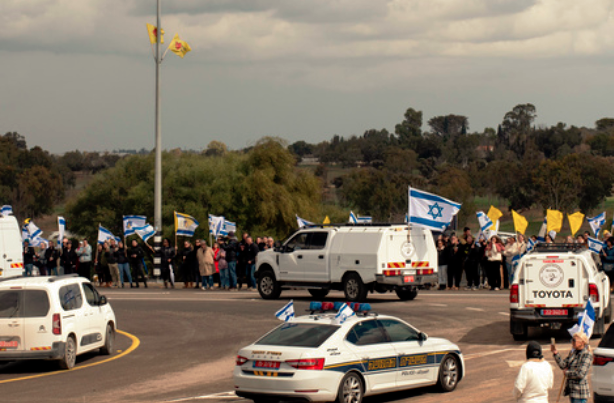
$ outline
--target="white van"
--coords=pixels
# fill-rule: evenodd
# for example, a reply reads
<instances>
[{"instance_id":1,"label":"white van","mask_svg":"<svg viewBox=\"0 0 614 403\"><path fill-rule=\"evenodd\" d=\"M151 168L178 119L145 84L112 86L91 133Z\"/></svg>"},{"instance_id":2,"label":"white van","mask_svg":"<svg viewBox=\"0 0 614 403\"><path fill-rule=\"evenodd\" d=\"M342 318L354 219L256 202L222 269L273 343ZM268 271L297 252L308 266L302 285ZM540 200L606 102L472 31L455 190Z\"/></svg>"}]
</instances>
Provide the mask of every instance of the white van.
<instances>
[{"instance_id":1,"label":"white van","mask_svg":"<svg viewBox=\"0 0 614 403\"><path fill-rule=\"evenodd\" d=\"M17 220L13 215L4 215L0 214L0 278L6 277L21 276L24 270L23 259L23 248L20 230Z\"/></svg>"}]
</instances>

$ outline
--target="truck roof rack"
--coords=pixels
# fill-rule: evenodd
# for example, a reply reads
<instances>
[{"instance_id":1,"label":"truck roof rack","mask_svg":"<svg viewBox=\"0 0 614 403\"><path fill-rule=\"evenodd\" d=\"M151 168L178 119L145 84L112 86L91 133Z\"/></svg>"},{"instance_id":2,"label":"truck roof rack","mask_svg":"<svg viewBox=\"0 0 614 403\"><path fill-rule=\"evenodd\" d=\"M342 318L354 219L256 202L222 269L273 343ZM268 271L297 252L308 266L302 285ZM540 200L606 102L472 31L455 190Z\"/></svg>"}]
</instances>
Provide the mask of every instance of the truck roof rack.
<instances>
[{"instance_id":1,"label":"truck roof rack","mask_svg":"<svg viewBox=\"0 0 614 403\"><path fill-rule=\"evenodd\" d=\"M307 225L301 228L315 228L336 227L380 227L378 226L388 227L396 225L410 225L407 223L332 223L328 224L315 224Z\"/></svg>"},{"instance_id":2,"label":"truck roof rack","mask_svg":"<svg viewBox=\"0 0 614 403\"><path fill-rule=\"evenodd\" d=\"M583 250L588 250L587 246L586 244L570 243L539 243L534 246L533 251L534 252L577 252Z\"/></svg>"},{"instance_id":3,"label":"truck roof rack","mask_svg":"<svg viewBox=\"0 0 614 403\"><path fill-rule=\"evenodd\" d=\"M0 282L3 282L12 280L22 278L24 277L20 275L16 275L14 276L7 277L3 278L0 278Z\"/></svg>"},{"instance_id":4,"label":"truck roof rack","mask_svg":"<svg viewBox=\"0 0 614 403\"><path fill-rule=\"evenodd\" d=\"M48 282L53 282L67 278L79 277L80 276L76 273L70 273L72 274L68 274L57 276L55 276L49 277Z\"/></svg>"}]
</instances>

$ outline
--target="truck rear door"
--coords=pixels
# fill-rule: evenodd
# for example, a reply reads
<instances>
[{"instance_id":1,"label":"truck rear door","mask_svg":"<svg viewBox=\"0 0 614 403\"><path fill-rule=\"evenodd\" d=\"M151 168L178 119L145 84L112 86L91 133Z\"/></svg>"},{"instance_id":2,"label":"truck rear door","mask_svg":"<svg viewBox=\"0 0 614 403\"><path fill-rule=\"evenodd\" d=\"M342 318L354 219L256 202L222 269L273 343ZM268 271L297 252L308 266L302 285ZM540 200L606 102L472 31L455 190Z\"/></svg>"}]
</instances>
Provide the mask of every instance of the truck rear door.
<instances>
[{"instance_id":1,"label":"truck rear door","mask_svg":"<svg viewBox=\"0 0 614 403\"><path fill-rule=\"evenodd\" d=\"M9 353L13 352L24 351L25 347L25 338L23 312L23 291L21 287L7 288L0 289L0 359L5 352Z\"/></svg>"},{"instance_id":2,"label":"truck rear door","mask_svg":"<svg viewBox=\"0 0 614 403\"><path fill-rule=\"evenodd\" d=\"M525 308L542 308L541 315L546 316L559 316L566 313L555 310L551 312L548 308L556 309L583 306L583 290L587 287L586 280L583 275L583 268L581 260L573 256L563 255L550 255L546 256L536 256L525 263L523 279L525 284L523 297Z\"/></svg>"},{"instance_id":3,"label":"truck rear door","mask_svg":"<svg viewBox=\"0 0 614 403\"><path fill-rule=\"evenodd\" d=\"M412 231L410 240L408 240L407 231L402 228L396 228L386 232L384 244L386 248L385 254L384 271L384 275L390 275L400 269L400 275L403 275L403 283L411 283L415 282L417 277L436 273L433 266L437 263L429 258L428 250L425 245L425 236Z\"/></svg>"},{"instance_id":4,"label":"truck rear door","mask_svg":"<svg viewBox=\"0 0 614 403\"><path fill-rule=\"evenodd\" d=\"M1 220L0 221L0 277L4 277L19 276L23 274L23 251L19 229L15 221L6 218Z\"/></svg>"}]
</instances>

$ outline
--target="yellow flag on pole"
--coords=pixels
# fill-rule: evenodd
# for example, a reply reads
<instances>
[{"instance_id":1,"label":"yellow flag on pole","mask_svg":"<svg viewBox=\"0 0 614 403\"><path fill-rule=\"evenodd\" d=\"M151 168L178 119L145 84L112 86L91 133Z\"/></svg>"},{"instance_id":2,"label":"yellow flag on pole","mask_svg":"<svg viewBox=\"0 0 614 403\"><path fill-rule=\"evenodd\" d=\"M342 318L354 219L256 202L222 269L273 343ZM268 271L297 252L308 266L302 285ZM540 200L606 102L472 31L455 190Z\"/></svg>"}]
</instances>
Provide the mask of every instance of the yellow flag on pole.
<instances>
[{"instance_id":1,"label":"yellow flag on pole","mask_svg":"<svg viewBox=\"0 0 614 403\"><path fill-rule=\"evenodd\" d=\"M185 54L191 51L191 47L184 41L180 39L178 34L175 34L175 35L168 48L170 50L182 58L186 55Z\"/></svg>"},{"instance_id":2,"label":"yellow flag on pole","mask_svg":"<svg viewBox=\"0 0 614 403\"><path fill-rule=\"evenodd\" d=\"M561 231L563 223L563 213L559 211L555 210L551 210L547 209L547 232L553 231L557 232L557 233Z\"/></svg>"},{"instance_id":3,"label":"yellow flag on pole","mask_svg":"<svg viewBox=\"0 0 614 403\"><path fill-rule=\"evenodd\" d=\"M511 210L515 229L515 231L520 233L524 235L528 226L528 222L526 218L515 211Z\"/></svg>"},{"instance_id":4,"label":"yellow flag on pole","mask_svg":"<svg viewBox=\"0 0 614 403\"><path fill-rule=\"evenodd\" d=\"M157 27L154 26L148 23L146 23L147 28L149 37L151 44L153 44L157 43ZM164 31L162 28L161 33L161 43L164 43Z\"/></svg>"},{"instance_id":5,"label":"yellow flag on pole","mask_svg":"<svg viewBox=\"0 0 614 403\"><path fill-rule=\"evenodd\" d=\"M491 206L487 214L487 216L492 220L493 224L490 229L495 230L496 228L496 224L499 219L503 214L500 210L495 207L491 205Z\"/></svg>"},{"instance_id":6,"label":"yellow flag on pole","mask_svg":"<svg viewBox=\"0 0 614 403\"><path fill-rule=\"evenodd\" d=\"M570 226L572 236L576 236L575 235L579 230L584 221L585 215L580 212L576 212L576 213L569 215L568 214L568 219Z\"/></svg>"}]
</instances>

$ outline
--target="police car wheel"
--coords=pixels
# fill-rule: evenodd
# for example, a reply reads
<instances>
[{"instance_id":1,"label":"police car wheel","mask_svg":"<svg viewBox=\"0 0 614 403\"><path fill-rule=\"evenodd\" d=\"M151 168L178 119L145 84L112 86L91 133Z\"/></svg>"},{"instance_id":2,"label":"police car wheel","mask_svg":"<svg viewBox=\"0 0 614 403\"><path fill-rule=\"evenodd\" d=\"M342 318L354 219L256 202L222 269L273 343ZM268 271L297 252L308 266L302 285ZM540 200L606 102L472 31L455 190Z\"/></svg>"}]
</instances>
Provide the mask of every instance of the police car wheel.
<instances>
[{"instance_id":1,"label":"police car wheel","mask_svg":"<svg viewBox=\"0 0 614 403\"><path fill-rule=\"evenodd\" d=\"M112 355L115 339L115 332L111 324L108 324L107 327L105 337L105 341L104 346L100 349L100 353L103 355Z\"/></svg>"},{"instance_id":2,"label":"police car wheel","mask_svg":"<svg viewBox=\"0 0 614 403\"><path fill-rule=\"evenodd\" d=\"M362 380L358 374L354 372L349 372L351 373L346 374L340 383L337 400L337 403L358 403L362 402L363 392L364 388Z\"/></svg>"},{"instance_id":3,"label":"police car wheel","mask_svg":"<svg viewBox=\"0 0 614 403\"><path fill-rule=\"evenodd\" d=\"M62 359L60 359L59 364L60 368L65 369L71 369L75 366L76 358L76 344L75 340L73 336L69 336L66 341L64 355Z\"/></svg>"},{"instance_id":4,"label":"police car wheel","mask_svg":"<svg viewBox=\"0 0 614 403\"><path fill-rule=\"evenodd\" d=\"M281 293L281 288L278 282L277 282L273 273L269 271L265 271L258 279L258 289L260 296L264 299L278 299Z\"/></svg>"},{"instance_id":5,"label":"police car wheel","mask_svg":"<svg viewBox=\"0 0 614 403\"><path fill-rule=\"evenodd\" d=\"M346 299L351 302L362 301L366 298L368 290L362 281L359 275L355 273L349 273L344 277L343 282L343 288Z\"/></svg>"},{"instance_id":6,"label":"police car wheel","mask_svg":"<svg viewBox=\"0 0 614 403\"><path fill-rule=\"evenodd\" d=\"M456 387L458 383L460 372L458 361L454 356L450 355L446 355L442 361L440 366L438 386L444 392L449 392L453 391Z\"/></svg>"}]
</instances>

